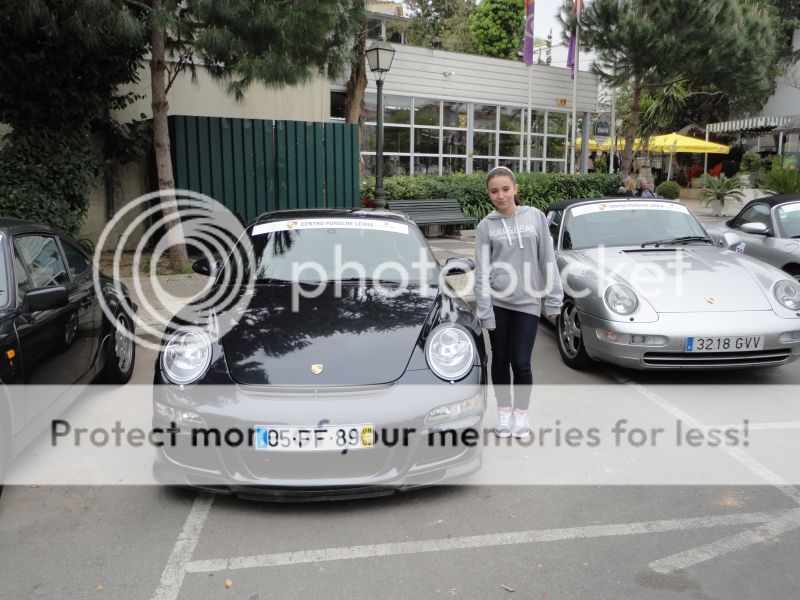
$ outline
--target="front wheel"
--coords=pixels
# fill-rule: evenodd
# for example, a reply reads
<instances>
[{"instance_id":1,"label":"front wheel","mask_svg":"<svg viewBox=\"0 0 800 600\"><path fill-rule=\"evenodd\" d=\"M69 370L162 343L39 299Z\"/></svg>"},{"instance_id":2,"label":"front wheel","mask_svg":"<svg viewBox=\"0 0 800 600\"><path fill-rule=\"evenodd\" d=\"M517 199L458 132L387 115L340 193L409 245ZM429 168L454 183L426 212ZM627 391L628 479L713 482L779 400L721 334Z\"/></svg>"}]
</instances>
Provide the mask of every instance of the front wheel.
<instances>
[{"instance_id":1,"label":"front wheel","mask_svg":"<svg viewBox=\"0 0 800 600\"><path fill-rule=\"evenodd\" d=\"M557 323L557 340L559 352L564 363L572 369L581 370L585 369L593 362L585 351L578 310L573 300L565 298Z\"/></svg>"},{"instance_id":2,"label":"front wheel","mask_svg":"<svg viewBox=\"0 0 800 600\"><path fill-rule=\"evenodd\" d=\"M103 382L117 384L126 384L131 378L135 362L135 344L133 338L133 330L130 319L126 314L121 312L117 316L112 331L106 362L103 373Z\"/></svg>"}]
</instances>

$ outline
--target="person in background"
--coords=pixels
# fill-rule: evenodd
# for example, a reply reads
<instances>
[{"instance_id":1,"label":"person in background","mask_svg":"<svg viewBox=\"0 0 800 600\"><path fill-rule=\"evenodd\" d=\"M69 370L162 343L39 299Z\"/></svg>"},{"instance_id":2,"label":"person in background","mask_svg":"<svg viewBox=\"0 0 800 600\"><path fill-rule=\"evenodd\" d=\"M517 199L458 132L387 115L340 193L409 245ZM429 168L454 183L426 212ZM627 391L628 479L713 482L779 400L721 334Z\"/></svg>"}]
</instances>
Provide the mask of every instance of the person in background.
<instances>
[{"instance_id":1,"label":"person in background","mask_svg":"<svg viewBox=\"0 0 800 600\"><path fill-rule=\"evenodd\" d=\"M587 162L587 172L590 173L594 173L595 171L596 152L592 151L589 156Z\"/></svg>"},{"instance_id":2,"label":"person in background","mask_svg":"<svg viewBox=\"0 0 800 600\"><path fill-rule=\"evenodd\" d=\"M647 178L642 178L640 182L639 194L638 195L642 198L656 198L655 194L650 189L649 182Z\"/></svg>"},{"instance_id":3,"label":"person in background","mask_svg":"<svg viewBox=\"0 0 800 600\"><path fill-rule=\"evenodd\" d=\"M636 192L634 178L628 174L623 180L617 192L619 196L631 197L635 196Z\"/></svg>"},{"instance_id":4,"label":"person in background","mask_svg":"<svg viewBox=\"0 0 800 600\"><path fill-rule=\"evenodd\" d=\"M498 437L528 438L530 434L528 415L533 378L532 369L532 352L538 328L540 314L544 313L548 320L555 322L560 312L563 293L552 242L544 214L538 209L520 205L515 176L507 167L497 167L489 172L486 179L487 192L494 209L477 227L475 248L476 264L474 289L477 306L477 314L483 328L488 330L492 352L491 371L498 407L498 424L495 432Z\"/></svg>"}]
</instances>

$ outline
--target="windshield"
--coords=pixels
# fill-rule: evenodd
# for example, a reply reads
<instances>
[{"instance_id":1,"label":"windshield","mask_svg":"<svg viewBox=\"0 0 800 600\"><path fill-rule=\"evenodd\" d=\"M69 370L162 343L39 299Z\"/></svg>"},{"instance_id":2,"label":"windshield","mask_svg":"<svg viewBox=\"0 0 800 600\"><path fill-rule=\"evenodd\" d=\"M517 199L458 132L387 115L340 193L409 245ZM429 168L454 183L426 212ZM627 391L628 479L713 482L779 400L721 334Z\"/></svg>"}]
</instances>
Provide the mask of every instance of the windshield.
<instances>
[{"instance_id":1,"label":"windshield","mask_svg":"<svg viewBox=\"0 0 800 600\"><path fill-rule=\"evenodd\" d=\"M9 289L8 272L6 266L3 236L0 235L0 308L5 307L9 302L10 298Z\"/></svg>"},{"instance_id":2,"label":"windshield","mask_svg":"<svg viewBox=\"0 0 800 600\"><path fill-rule=\"evenodd\" d=\"M437 276L437 263L424 240L415 229L404 223L371 219L342 219L323 218L271 222L255 225L248 232L253 251L255 283L280 282L360 281L377 281L393 283L434 283ZM245 279L249 278L251 264L245 264ZM232 271L235 266L232 260L224 268Z\"/></svg>"},{"instance_id":3,"label":"windshield","mask_svg":"<svg viewBox=\"0 0 800 600\"><path fill-rule=\"evenodd\" d=\"M603 246L638 246L658 240L662 242L680 238L707 238L705 231L684 205L659 202L640 202L629 202L596 203L572 207L567 213L562 240L562 249L582 249Z\"/></svg>"},{"instance_id":4,"label":"windshield","mask_svg":"<svg viewBox=\"0 0 800 600\"><path fill-rule=\"evenodd\" d=\"M776 211L778 224L781 230L780 233L781 237L794 238L800 237L800 201L779 206Z\"/></svg>"}]
</instances>

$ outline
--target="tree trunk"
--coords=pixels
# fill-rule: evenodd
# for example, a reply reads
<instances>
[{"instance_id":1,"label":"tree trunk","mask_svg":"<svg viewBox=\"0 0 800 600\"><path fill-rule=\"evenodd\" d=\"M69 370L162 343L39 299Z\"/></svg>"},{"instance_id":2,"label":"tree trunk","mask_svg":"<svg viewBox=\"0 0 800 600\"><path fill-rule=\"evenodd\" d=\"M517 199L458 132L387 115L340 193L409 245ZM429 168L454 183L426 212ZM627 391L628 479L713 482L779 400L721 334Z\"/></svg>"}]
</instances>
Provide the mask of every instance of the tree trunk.
<instances>
[{"instance_id":1,"label":"tree trunk","mask_svg":"<svg viewBox=\"0 0 800 600\"><path fill-rule=\"evenodd\" d=\"M166 93L166 70L165 31L164 26L153 19L151 35L151 91L153 118L153 131L155 159L159 190L173 190L175 186L170 153L170 143L168 127L168 105ZM160 201L169 249L170 266L174 271L181 272L189 268L189 260L182 229L177 209L177 202L173 192L162 196ZM163 11L162 0L153 0L153 12Z\"/></svg>"},{"instance_id":2,"label":"tree trunk","mask_svg":"<svg viewBox=\"0 0 800 600\"><path fill-rule=\"evenodd\" d=\"M622 174L628 174L632 171L633 148L634 142L639 124L640 101L641 97L642 89L638 81L634 81L632 89L631 104L630 109L631 113L630 120L625 135L625 144L623 152L621 170Z\"/></svg>"},{"instance_id":3,"label":"tree trunk","mask_svg":"<svg viewBox=\"0 0 800 600\"><path fill-rule=\"evenodd\" d=\"M367 26L366 20L356 36L351 63L351 72L347 84L347 92L345 108L345 119L347 123L356 123L359 128L359 141L363 136L364 108L365 91L367 84L367 76L365 63L366 55ZM360 174L363 178L364 163L360 161Z\"/></svg>"}]
</instances>

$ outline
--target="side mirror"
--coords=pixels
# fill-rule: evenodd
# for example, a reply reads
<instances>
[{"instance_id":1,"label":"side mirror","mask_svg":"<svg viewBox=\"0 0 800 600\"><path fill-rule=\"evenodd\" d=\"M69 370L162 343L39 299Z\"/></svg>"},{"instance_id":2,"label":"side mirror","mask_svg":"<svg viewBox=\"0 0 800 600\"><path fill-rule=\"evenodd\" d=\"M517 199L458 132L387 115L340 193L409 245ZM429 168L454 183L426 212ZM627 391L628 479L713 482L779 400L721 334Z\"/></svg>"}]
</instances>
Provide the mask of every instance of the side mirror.
<instances>
[{"instance_id":1,"label":"side mirror","mask_svg":"<svg viewBox=\"0 0 800 600\"><path fill-rule=\"evenodd\" d=\"M65 286L52 286L50 287L40 288L29 290L24 297L21 307L22 312L29 313L60 308L68 305L68 294Z\"/></svg>"},{"instance_id":2,"label":"side mirror","mask_svg":"<svg viewBox=\"0 0 800 600\"><path fill-rule=\"evenodd\" d=\"M475 270L475 265L474 261L468 258L460 257L451 257L446 260L444 267L445 275L450 275L463 274Z\"/></svg>"},{"instance_id":3,"label":"side mirror","mask_svg":"<svg viewBox=\"0 0 800 600\"><path fill-rule=\"evenodd\" d=\"M218 264L215 260L213 264L206 258L202 258L192 263L192 270L198 274L210 277L216 275L218 268Z\"/></svg>"},{"instance_id":4,"label":"side mirror","mask_svg":"<svg viewBox=\"0 0 800 600\"><path fill-rule=\"evenodd\" d=\"M740 230L745 233L759 235L770 235L770 230L765 224L756 222L752 222L750 223L746 223L740 226Z\"/></svg>"}]
</instances>

